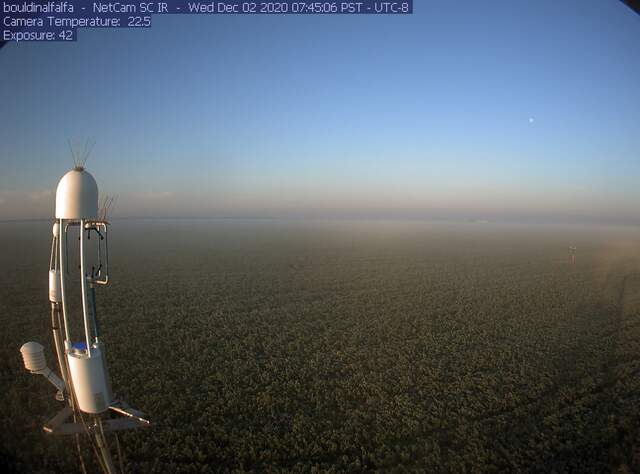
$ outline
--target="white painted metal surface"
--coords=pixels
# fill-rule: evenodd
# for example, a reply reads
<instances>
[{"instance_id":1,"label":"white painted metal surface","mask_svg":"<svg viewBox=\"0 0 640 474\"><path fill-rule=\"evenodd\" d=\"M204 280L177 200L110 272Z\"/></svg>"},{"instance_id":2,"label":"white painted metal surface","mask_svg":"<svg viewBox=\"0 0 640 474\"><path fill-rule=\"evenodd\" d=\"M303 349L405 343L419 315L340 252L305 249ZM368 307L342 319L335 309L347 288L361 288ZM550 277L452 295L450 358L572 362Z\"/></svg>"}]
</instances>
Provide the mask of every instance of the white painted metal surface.
<instances>
[{"instance_id":1,"label":"white painted metal surface","mask_svg":"<svg viewBox=\"0 0 640 474\"><path fill-rule=\"evenodd\" d=\"M60 275L60 270L49 270L49 300L52 302L57 303L61 302Z\"/></svg>"},{"instance_id":2,"label":"white painted metal surface","mask_svg":"<svg viewBox=\"0 0 640 474\"><path fill-rule=\"evenodd\" d=\"M44 348L41 344L31 341L22 345L20 351L22 355L25 368L31 372L37 373L47 368L47 366L44 354Z\"/></svg>"},{"instance_id":3,"label":"white painted metal surface","mask_svg":"<svg viewBox=\"0 0 640 474\"><path fill-rule=\"evenodd\" d=\"M98 215L98 189L97 184L92 175L82 168L78 167L71 170L64 175L58 184L56 192L56 202L55 217L58 219L70 219L74 220L85 219L95 219Z\"/></svg>"},{"instance_id":4,"label":"white painted metal surface","mask_svg":"<svg viewBox=\"0 0 640 474\"><path fill-rule=\"evenodd\" d=\"M71 378L74 390L79 407L83 412L94 414L102 413L108 409L112 397L109 388L103 354L98 345L94 345L91 349L91 357L88 357L87 351L83 350L73 349L67 352L67 356Z\"/></svg>"}]
</instances>

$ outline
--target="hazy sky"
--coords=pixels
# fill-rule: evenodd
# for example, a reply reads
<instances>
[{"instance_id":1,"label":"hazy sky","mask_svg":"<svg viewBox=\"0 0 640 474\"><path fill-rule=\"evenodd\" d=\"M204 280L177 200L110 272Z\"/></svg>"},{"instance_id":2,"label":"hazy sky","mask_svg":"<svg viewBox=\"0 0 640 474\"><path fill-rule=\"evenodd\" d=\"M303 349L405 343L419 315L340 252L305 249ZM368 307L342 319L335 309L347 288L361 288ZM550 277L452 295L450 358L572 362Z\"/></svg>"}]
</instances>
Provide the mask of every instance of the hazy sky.
<instances>
[{"instance_id":1,"label":"hazy sky","mask_svg":"<svg viewBox=\"0 0 640 474\"><path fill-rule=\"evenodd\" d=\"M81 30L77 44L9 44L0 51L0 219L51 217L54 191L58 178L73 164L65 140L95 137L96 145L88 164L102 191L120 196L115 216L247 216L325 215L553 218L640 221L640 17L617 0L519 0L464 2L416 0L414 16L156 16L151 30Z\"/></svg>"}]
</instances>

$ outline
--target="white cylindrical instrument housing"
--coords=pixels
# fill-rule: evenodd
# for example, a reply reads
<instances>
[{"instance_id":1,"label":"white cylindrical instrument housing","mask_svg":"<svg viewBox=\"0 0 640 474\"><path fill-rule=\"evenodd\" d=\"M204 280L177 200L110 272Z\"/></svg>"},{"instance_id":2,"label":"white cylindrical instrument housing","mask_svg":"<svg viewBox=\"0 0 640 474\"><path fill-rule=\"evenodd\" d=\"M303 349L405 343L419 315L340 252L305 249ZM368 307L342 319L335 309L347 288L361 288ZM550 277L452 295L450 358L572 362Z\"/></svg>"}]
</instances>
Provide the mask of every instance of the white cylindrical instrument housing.
<instances>
[{"instance_id":1,"label":"white cylindrical instrument housing","mask_svg":"<svg viewBox=\"0 0 640 474\"><path fill-rule=\"evenodd\" d=\"M31 341L22 345L20 351L22 355L25 368L31 372L39 372L45 370L47 367L46 360L44 354L44 347L39 343Z\"/></svg>"},{"instance_id":2,"label":"white cylindrical instrument housing","mask_svg":"<svg viewBox=\"0 0 640 474\"><path fill-rule=\"evenodd\" d=\"M101 413L107 410L111 401L111 396L106 368L106 364L101 351L99 345L95 344L91 348L91 357L88 357L87 351L82 349L72 349L67 352L67 356L73 388L78 402L79 408L86 413L96 414Z\"/></svg>"},{"instance_id":3,"label":"white cylindrical instrument housing","mask_svg":"<svg viewBox=\"0 0 640 474\"><path fill-rule=\"evenodd\" d=\"M59 303L63 300L61 298L60 277L60 270L49 270L49 300L55 303Z\"/></svg>"}]
</instances>

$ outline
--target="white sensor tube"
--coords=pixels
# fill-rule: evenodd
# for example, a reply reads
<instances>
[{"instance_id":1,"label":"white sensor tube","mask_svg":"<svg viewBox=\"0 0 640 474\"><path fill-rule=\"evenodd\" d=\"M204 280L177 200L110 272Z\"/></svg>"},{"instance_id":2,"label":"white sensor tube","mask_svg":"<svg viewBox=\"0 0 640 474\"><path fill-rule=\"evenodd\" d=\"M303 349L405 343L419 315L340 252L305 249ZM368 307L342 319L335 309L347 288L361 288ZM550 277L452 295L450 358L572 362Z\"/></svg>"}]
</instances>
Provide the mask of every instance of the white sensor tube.
<instances>
[{"instance_id":1,"label":"white sensor tube","mask_svg":"<svg viewBox=\"0 0 640 474\"><path fill-rule=\"evenodd\" d=\"M84 219L80 219L80 265L81 281L82 303L83 316L85 333L87 348L87 354L90 359L91 356L91 350L90 327L87 297L87 280L85 272L85 264L84 227L85 223Z\"/></svg>"}]
</instances>

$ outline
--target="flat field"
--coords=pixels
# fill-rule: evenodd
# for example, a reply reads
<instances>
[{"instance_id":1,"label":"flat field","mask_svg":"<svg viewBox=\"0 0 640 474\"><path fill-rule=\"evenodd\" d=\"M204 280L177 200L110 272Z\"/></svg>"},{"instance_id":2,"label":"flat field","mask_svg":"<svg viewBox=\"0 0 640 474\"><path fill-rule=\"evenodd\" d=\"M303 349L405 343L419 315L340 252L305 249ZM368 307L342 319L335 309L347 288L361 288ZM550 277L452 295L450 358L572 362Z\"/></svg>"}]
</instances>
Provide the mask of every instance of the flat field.
<instances>
[{"instance_id":1,"label":"flat field","mask_svg":"<svg viewBox=\"0 0 640 474\"><path fill-rule=\"evenodd\" d=\"M626 472L640 469L640 229L631 227L598 227L415 222L405 221L115 220L110 230L111 285L98 291L98 309L115 393L153 418L154 427L120 435L126 472L201 472L224 471L295 472L329 471L530 472ZM51 349L47 275L51 231L50 222L0 223L0 463L17 472L79 472L73 441L43 434L40 426L60 408L49 383L24 371L18 350L23 342L35 339ZM577 245L575 266L570 263L569 244ZM48 350L49 365L55 366L55 354Z\"/></svg>"}]
</instances>

